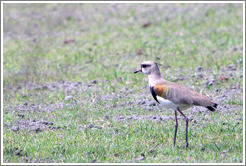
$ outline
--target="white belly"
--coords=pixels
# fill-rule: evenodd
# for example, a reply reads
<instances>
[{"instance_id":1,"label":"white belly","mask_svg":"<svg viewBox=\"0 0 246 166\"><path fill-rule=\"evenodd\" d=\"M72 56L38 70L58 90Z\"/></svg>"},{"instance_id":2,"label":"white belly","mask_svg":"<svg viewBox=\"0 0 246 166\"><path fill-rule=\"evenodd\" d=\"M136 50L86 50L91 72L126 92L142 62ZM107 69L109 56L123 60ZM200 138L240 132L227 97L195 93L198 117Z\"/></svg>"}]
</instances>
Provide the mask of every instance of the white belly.
<instances>
[{"instance_id":1,"label":"white belly","mask_svg":"<svg viewBox=\"0 0 246 166\"><path fill-rule=\"evenodd\" d=\"M156 95L157 99L161 105L161 106L172 109L176 110L178 107L178 105L169 100L167 100L161 97L157 96Z\"/></svg>"},{"instance_id":2,"label":"white belly","mask_svg":"<svg viewBox=\"0 0 246 166\"><path fill-rule=\"evenodd\" d=\"M180 110L185 110L191 107L191 105L180 105L176 104L169 100L167 100L161 97L157 96L156 95L157 99L161 105L162 106L166 108L173 109L173 110L177 110L177 108L180 108Z\"/></svg>"}]
</instances>

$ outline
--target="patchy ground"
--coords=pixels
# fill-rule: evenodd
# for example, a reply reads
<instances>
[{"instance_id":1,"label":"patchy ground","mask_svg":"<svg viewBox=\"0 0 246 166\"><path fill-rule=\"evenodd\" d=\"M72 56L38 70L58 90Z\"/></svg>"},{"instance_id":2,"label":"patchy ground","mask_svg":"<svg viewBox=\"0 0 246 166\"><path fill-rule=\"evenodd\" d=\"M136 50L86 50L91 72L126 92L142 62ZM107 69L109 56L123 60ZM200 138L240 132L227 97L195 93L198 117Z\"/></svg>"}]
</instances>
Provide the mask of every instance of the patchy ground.
<instances>
[{"instance_id":1,"label":"patchy ground","mask_svg":"<svg viewBox=\"0 0 246 166\"><path fill-rule=\"evenodd\" d=\"M31 112L45 112L49 113L58 109L62 109L65 107L71 107L75 105L82 105L88 102L92 103L96 100L103 100L105 103L116 99L123 100L123 101L118 104L106 105L105 108L109 108L114 110L124 107L131 110L133 105L147 111L159 111L159 114L145 115L129 115L125 116L121 115L109 116L105 116L106 120L121 121L126 121L126 122L138 120L163 121L174 119L174 116L162 116L163 109L159 104L154 101L148 91L145 90L146 86L139 88L144 90L144 94L136 93L134 89L128 89L126 85L121 91L116 92L112 95L106 94L90 100L77 100L77 98L69 94L73 91L78 95L87 91L90 89L95 93L101 94L96 83L104 81L93 80L89 83L75 82L58 82L39 84L30 83L17 86L18 87L11 88L15 93L23 89L30 91L53 92L58 90L63 92L68 95L64 99L57 103L47 103L29 104L25 101L22 105L12 106L5 108L5 112L7 115L8 110L15 113L19 120L12 127L4 124L5 129L11 128L14 131L25 129L30 129L30 131L40 132L49 129L59 129L63 127L54 127L54 122L44 121L38 121L38 119L25 119L25 114L29 114ZM219 77L213 75L210 69L202 69L201 67L197 67L195 75L187 75L180 76L179 72L172 75L173 79L172 81L179 81L184 84L185 80L191 79L195 81L202 80L202 87L201 91L207 86L216 87L217 84L221 84L237 77L242 78L242 71L237 69L234 65L229 65L227 68L223 69ZM219 104L217 109L217 113L221 113L244 108L241 106L236 106L232 103L225 103L225 101L233 102L236 96L240 96L243 92L243 88L241 84L231 85L229 89L215 89L215 91L210 91L209 94L213 101ZM200 118L193 117L193 114L198 112L204 114L202 115L210 114L206 108L198 107L191 107L186 114L190 117L190 120L196 119L196 121L203 120L207 120L212 121L212 118L207 119L199 117ZM136 98L134 101L124 101L125 97ZM90 128L101 128L93 125L88 128ZM78 128L86 128L89 126L84 127L79 126ZM243 118L235 118L241 120ZM195 87L193 85L189 88Z\"/></svg>"}]
</instances>

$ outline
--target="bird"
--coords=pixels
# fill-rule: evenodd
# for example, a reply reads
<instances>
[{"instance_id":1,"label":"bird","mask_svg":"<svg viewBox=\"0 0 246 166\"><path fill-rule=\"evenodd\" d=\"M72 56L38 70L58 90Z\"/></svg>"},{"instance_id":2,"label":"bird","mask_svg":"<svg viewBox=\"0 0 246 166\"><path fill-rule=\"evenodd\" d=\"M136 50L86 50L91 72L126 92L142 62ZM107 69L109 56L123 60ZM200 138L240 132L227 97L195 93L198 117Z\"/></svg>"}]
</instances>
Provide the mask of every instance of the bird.
<instances>
[{"instance_id":1,"label":"bird","mask_svg":"<svg viewBox=\"0 0 246 166\"><path fill-rule=\"evenodd\" d=\"M175 147L178 125L177 112L179 112L184 118L186 122L186 147L190 146L189 145L188 140L188 128L189 120L188 118L182 111L194 106L199 106L204 107L213 112L216 110L218 104L210 100L210 99L203 95L181 84L176 83L165 80L162 76L157 63L153 61L145 61L141 63L141 68L137 70L134 72L135 74L140 72L145 74L148 76L148 80L150 91L155 101L161 105L162 107L174 110L176 123L175 126L175 130L173 143L174 147Z\"/></svg>"}]
</instances>

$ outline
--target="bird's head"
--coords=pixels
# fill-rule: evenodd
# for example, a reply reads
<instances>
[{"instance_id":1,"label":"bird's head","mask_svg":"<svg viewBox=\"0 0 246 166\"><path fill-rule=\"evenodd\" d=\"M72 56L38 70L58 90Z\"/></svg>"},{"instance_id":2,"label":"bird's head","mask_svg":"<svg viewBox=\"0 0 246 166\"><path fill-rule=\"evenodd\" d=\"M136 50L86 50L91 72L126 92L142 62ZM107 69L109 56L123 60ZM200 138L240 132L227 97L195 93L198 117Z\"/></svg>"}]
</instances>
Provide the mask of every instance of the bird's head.
<instances>
[{"instance_id":1,"label":"bird's head","mask_svg":"<svg viewBox=\"0 0 246 166\"><path fill-rule=\"evenodd\" d=\"M134 73L142 72L143 73L147 75L154 74L158 74L160 73L157 63L153 61L145 61L141 63L141 68L135 71Z\"/></svg>"}]
</instances>

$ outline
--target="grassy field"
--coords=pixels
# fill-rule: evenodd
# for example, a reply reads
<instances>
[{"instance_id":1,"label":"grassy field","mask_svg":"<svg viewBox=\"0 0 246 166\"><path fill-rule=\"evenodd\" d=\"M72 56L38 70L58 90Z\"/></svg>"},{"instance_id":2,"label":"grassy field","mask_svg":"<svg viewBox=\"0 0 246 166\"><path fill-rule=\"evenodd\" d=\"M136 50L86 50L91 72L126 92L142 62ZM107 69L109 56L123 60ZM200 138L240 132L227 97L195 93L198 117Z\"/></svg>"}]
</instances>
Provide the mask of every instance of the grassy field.
<instances>
[{"instance_id":1,"label":"grassy field","mask_svg":"<svg viewBox=\"0 0 246 166\"><path fill-rule=\"evenodd\" d=\"M243 4L238 4L3 4L3 59L4 70L3 81L3 158L5 163L31 162L54 163L60 162L69 163L217 163L243 163L243 157L243 54ZM146 76L132 72L139 68L141 62L146 60L153 60L163 65L160 68L164 79L180 83L206 95L220 105L215 113L202 108L194 107L184 112L190 118L189 133L189 148L185 148L185 122L179 114L179 120L176 147L173 147L173 141L175 120L173 111L162 108L156 103L150 94Z\"/></svg>"}]
</instances>

